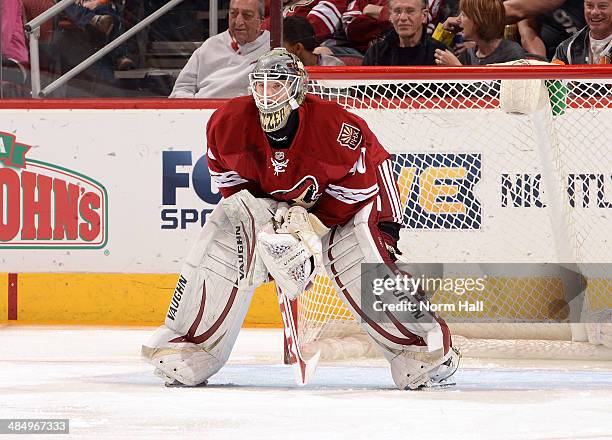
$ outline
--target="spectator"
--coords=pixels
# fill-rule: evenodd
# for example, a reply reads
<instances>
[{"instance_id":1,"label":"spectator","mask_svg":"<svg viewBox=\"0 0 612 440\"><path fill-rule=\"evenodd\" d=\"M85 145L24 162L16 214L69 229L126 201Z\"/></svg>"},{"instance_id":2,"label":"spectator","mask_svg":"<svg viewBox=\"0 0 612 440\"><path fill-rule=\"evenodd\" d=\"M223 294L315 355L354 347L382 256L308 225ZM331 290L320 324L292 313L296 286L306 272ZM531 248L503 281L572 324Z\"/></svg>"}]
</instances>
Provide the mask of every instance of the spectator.
<instances>
[{"instance_id":1,"label":"spectator","mask_svg":"<svg viewBox=\"0 0 612 440\"><path fill-rule=\"evenodd\" d=\"M114 2L106 0L78 0L75 4L70 6L63 11L71 22L83 31L93 30L105 39L105 42L116 39L122 32L122 22L119 8ZM125 44L113 50L109 55L111 61L117 70L128 70L134 68L134 63L132 59L127 56L127 48ZM110 66L108 79L111 83L114 75L112 66Z\"/></svg>"},{"instance_id":2,"label":"spectator","mask_svg":"<svg viewBox=\"0 0 612 440\"><path fill-rule=\"evenodd\" d=\"M547 49L540 35L541 29L540 24L536 18L528 18L520 21L516 24L521 45L528 54L538 56L543 61L548 60L547 53Z\"/></svg>"},{"instance_id":3,"label":"spectator","mask_svg":"<svg viewBox=\"0 0 612 440\"><path fill-rule=\"evenodd\" d=\"M115 26L115 21L111 11L106 9L97 13L95 9L104 7L102 3L93 2L79 2L66 8L64 12L70 21L81 29L86 30L88 26L103 35L104 37L109 38L112 31Z\"/></svg>"},{"instance_id":4,"label":"spectator","mask_svg":"<svg viewBox=\"0 0 612 440\"><path fill-rule=\"evenodd\" d=\"M432 39L424 30L428 20L428 5L427 0L389 0L388 6L393 30L386 34L383 40L371 46L366 53L362 65L435 65L434 51L447 48L442 44Z\"/></svg>"},{"instance_id":5,"label":"spectator","mask_svg":"<svg viewBox=\"0 0 612 440\"><path fill-rule=\"evenodd\" d=\"M367 51L371 42L379 38L391 30L393 26L390 21L390 14L387 0L353 0L349 5L347 10L342 16L342 24L347 39L354 44L356 49L363 53Z\"/></svg>"},{"instance_id":6,"label":"spectator","mask_svg":"<svg viewBox=\"0 0 612 440\"><path fill-rule=\"evenodd\" d=\"M315 38L319 44L331 37L337 29L341 27L341 17L347 8L348 0L283 0L283 17L296 16L305 17L311 24L315 32ZM267 18L262 25L263 29L269 29L270 24Z\"/></svg>"},{"instance_id":7,"label":"spectator","mask_svg":"<svg viewBox=\"0 0 612 440\"><path fill-rule=\"evenodd\" d=\"M562 61L566 64L610 64L612 53L612 0L584 0L584 17L587 25L575 35L562 42L558 47L555 54L554 59Z\"/></svg>"},{"instance_id":8,"label":"spectator","mask_svg":"<svg viewBox=\"0 0 612 440\"><path fill-rule=\"evenodd\" d=\"M308 20L303 17L295 16L290 16L283 19L283 46L289 52L295 55L302 61L305 66L341 66L345 63L333 56L325 54L316 55L312 52L317 46L314 30Z\"/></svg>"},{"instance_id":9,"label":"spectator","mask_svg":"<svg viewBox=\"0 0 612 440\"><path fill-rule=\"evenodd\" d=\"M262 31L261 27L264 11L263 0L231 0L229 12L229 30L209 38L195 51L177 78L170 98L229 98L248 94L249 81L248 76L258 57L269 51L270 43L270 36L268 31Z\"/></svg>"},{"instance_id":10,"label":"spectator","mask_svg":"<svg viewBox=\"0 0 612 440\"><path fill-rule=\"evenodd\" d=\"M3 82L8 82L22 91L10 94L13 96L26 94L22 89L27 80L27 71L29 62L28 53L25 42L25 37L23 27L22 4L21 0L0 0L1 36L0 46L1 64L1 75L0 91L9 85Z\"/></svg>"},{"instance_id":11,"label":"spectator","mask_svg":"<svg viewBox=\"0 0 612 440\"><path fill-rule=\"evenodd\" d=\"M548 59L552 58L558 45L563 41L575 34L586 25L584 18L584 0L505 0L504 6L506 13L506 23L515 23L525 19L532 19L535 23L535 29L541 43L529 36L536 45L531 45L529 41L525 41L524 28L520 29L522 46L529 52L540 53L537 47L543 44L546 49L546 55Z\"/></svg>"},{"instance_id":12,"label":"spectator","mask_svg":"<svg viewBox=\"0 0 612 440\"><path fill-rule=\"evenodd\" d=\"M388 4L388 0L355 0L350 2L347 10L342 16L342 25L347 38L359 52L365 53L369 47L370 43L387 33L392 27ZM428 0L428 26L427 33L431 34L430 29L434 28L444 1L442 0Z\"/></svg>"},{"instance_id":13,"label":"spectator","mask_svg":"<svg viewBox=\"0 0 612 440\"><path fill-rule=\"evenodd\" d=\"M435 56L437 64L450 66L491 64L511 61L524 58L526 54L524 50L518 43L503 38L506 18L504 9L503 0L460 0L460 17L448 19L445 25L456 24L463 30L463 38L475 42L474 46L468 48L457 57L449 50L438 49Z\"/></svg>"}]
</instances>

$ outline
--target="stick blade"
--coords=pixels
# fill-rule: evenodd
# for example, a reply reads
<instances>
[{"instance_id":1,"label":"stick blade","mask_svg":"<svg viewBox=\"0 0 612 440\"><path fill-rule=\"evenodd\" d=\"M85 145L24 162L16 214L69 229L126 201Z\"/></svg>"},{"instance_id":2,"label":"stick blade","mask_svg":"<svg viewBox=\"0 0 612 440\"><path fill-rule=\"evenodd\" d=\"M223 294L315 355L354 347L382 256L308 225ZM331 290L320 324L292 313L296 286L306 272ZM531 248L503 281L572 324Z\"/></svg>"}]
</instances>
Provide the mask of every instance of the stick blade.
<instances>
[{"instance_id":1,"label":"stick blade","mask_svg":"<svg viewBox=\"0 0 612 440\"><path fill-rule=\"evenodd\" d=\"M295 382L298 386L303 386L307 384L310 379L314 374L321 356L321 352L317 351L313 357L306 361L300 358L297 362L293 363Z\"/></svg>"}]
</instances>

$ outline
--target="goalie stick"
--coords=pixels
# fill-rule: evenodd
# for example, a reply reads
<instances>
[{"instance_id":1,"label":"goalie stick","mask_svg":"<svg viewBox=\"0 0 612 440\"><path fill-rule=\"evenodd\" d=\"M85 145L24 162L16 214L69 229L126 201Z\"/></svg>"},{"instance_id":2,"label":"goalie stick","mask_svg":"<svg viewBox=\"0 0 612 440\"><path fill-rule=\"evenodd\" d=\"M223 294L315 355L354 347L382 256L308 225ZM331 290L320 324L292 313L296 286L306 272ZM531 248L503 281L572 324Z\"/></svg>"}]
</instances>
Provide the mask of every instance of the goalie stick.
<instances>
[{"instance_id":1,"label":"goalie stick","mask_svg":"<svg viewBox=\"0 0 612 440\"><path fill-rule=\"evenodd\" d=\"M297 303L297 299L291 301L286 294L276 285L276 289L282 318L284 326L284 338L287 349L288 357L285 362L293 366L296 383L301 386L305 385L315 372L321 354L318 350L315 355L308 360L305 359L300 349L295 317L292 303Z\"/></svg>"},{"instance_id":2,"label":"goalie stick","mask_svg":"<svg viewBox=\"0 0 612 440\"><path fill-rule=\"evenodd\" d=\"M278 301L284 327L285 364L293 365L296 384L303 386L314 373L321 354L320 351L307 360L301 350L297 327L297 297L307 289L318 267L316 253L321 253L320 235L327 232L327 228L309 214L301 207L295 206L287 209L280 208L272 216L270 228L263 228L258 234L257 250L270 274L274 278Z\"/></svg>"}]
</instances>

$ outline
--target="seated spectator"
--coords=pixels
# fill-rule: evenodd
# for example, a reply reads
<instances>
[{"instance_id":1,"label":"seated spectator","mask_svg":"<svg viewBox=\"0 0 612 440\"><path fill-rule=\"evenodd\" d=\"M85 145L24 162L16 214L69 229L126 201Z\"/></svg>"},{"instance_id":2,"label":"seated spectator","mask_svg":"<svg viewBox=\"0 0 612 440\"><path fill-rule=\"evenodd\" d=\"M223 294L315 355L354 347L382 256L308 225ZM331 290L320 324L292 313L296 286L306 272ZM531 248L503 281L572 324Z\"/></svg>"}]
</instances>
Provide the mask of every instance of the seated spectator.
<instances>
[{"instance_id":1,"label":"seated spectator","mask_svg":"<svg viewBox=\"0 0 612 440\"><path fill-rule=\"evenodd\" d=\"M576 34L561 43L558 47L555 54L554 59L559 60L567 64L610 64L612 55L612 0L584 0L584 14L587 25Z\"/></svg>"},{"instance_id":2,"label":"seated spectator","mask_svg":"<svg viewBox=\"0 0 612 440\"><path fill-rule=\"evenodd\" d=\"M393 29L387 33L382 41L376 43L368 49L363 61L363 65L435 65L434 55L436 50L446 49L443 44L432 39L425 30L428 19L428 5L427 0L389 0L388 6Z\"/></svg>"},{"instance_id":3,"label":"seated spectator","mask_svg":"<svg viewBox=\"0 0 612 440\"><path fill-rule=\"evenodd\" d=\"M116 39L122 32L122 22L119 8L114 2L107 0L78 0L75 4L70 6L64 10L64 13L72 23L82 30L85 31L93 30L100 36L104 38L104 43ZM109 57L117 70L128 70L135 67L134 61L127 55L127 48L125 44L113 50L109 55ZM114 74L110 71L109 81L113 78Z\"/></svg>"},{"instance_id":4,"label":"seated spectator","mask_svg":"<svg viewBox=\"0 0 612 440\"><path fill-rule=\"evenodd\" d=\"M85 30L89 27L107 38L109 38L112 31L115 26L114 19L110 11L104 10L106 11L98 13L94 10L106 4L106 2L102 3L88 1L88 2L79 1L65 9L64 12L70 21L81 29Z\"/></svg>"},{"instance_id":5,"label":"seated spectator","mask_svg":"<svg viewBox=\"0 0 612 440\"><path fill-rule=\"evenodd\" d=\"M342 16L342 24L344 32L348 41L352 43L352 47L358 50L362 53L366 52L372 42L386 34L392 27L390 20L390 14L388 4L388 0L355 0L350 3L346 11ZM427 33L430 35L437 22L444 0L428 0L428 7Z\"/></svg>"},{"instance_id":6,"label":"seated spectator","mask_svg":"<svg viewBox=\"0 0 612 440\"><path fill-rule=\"evenodd\" d=\"M316 55L312 52L317 46L314 30L309 22L305 18L297 16L285 17L283 23L283 47L289 52L294 54L302 61L305 66L341 66L345 63L333 56L325 54Z\"/></svg>"},{"instance_id":7,"label":"seated spectator","mask_svg":"<svg viewBox=\"0 0 612 440\"><path fill-rule=\"evenodd\" d=\"M21 0L1 0L0 4L1 10L0 18L1 18L0 28L1 32L0 50L2 75L2 83L0 83L0 96L21 97L26 97L27 93L24 86L26 82L29 65L28 53L25 42L25 37L23 27L22 4Z\"/></svg>"},{"instance_id":8,"label":"seated spectator","mask_svg":"<svg viewBox=\"0 0 612 440\"><path fill-rule=\"evenodd\" d=\"M520 21L516 24L518 32L519 41L517 41L524 49L528 54L537 56L541 61L547 61L547 49L540 35L541 30L539 21L535 18L528 18Z\"/></svg>"},{"instance_id":9,"label":"seated spectator","mask_svg":"<svg viewBox=\"0 0 612 440\"><path fill-rule=\"evenodd\" d=\"M342 24L347 40L353 43L355 48L364 54L369 47L370 43L390 31L393 26L390 21L390 15L387 0L355 0L349 4L347 11L342 16Z\"/></svg>"},{"instance_id":10,"label":"seated spectator","mask_svg":"<svg viewBox=\"0 0 612 440\"><path fill-rule=\"evenodd\" d=\"M455 66L468 65L482 65L506 62L525 58L527 52L516 42L504 39L505 15L503 0L460 0L460 17L449 18L444 27L457 25L463 30L463 40L472 41L476 44L457 56L447 49L438 49L435 56L437 65Z\"/></svg>"},{"instance_id":11,"label":"seated spectator","mask_svg":"<svg viewBox=\"0 0 612 440\"><path fill-rule=\"evenodd\" d=\"M270 36L268 31L262 31L261 27L264 11L263 0L231 0L229 12L229 30L209 38L196 50L178 76L169 98L229 98L248 94L249 81L248 76L259 57L270 50Z\"/></svg>"},{"instance_id":12,"label":"seated spectator","mask_svg":"<svg viewBox=\"0 0 612 440\"><path fill-rule=\"evenodd\" d=\"M336 30L341 27L341 16L346 11L349 0L283 0L283 17L296 16L305 17L311 24L315 32L315 38L319 44L332 36ZM263 22L262 29L270 29L269 17Z\"/></svg>"}]
</instances>

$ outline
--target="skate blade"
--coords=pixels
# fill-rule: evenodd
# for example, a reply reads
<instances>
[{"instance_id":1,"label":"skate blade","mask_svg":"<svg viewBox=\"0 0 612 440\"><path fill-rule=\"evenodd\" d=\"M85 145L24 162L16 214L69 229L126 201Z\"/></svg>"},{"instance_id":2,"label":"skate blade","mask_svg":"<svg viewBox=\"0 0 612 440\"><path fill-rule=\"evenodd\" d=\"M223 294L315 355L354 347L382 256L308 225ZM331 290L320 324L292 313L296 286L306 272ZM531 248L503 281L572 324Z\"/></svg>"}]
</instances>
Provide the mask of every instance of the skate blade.
<instances>
[{"instance_id":1,"label":"skate blade","mask_svg":"<svg viewBox=\"0 0 612 440\"><path fill-rule=\"evenodd\" d=\"M435 382L429 382L424 384L417 388L415 390L432 391L439 390L443 389L450 388L456 385L456 381L452 380L443 380L445 381Z\"/></svg>"},{"instance_id":2,"label":"skate blade","mask_svg":"<svg viewBox=\"0 0 612 440\"><path fill-rule=\"evenodd\" d=\"M206 386L208 382L207 380L199 384L195 385L186 385L181 383L176 380L173 380L175 381L165 383L164 386L168 388L197 388L204 387Z\"/></svg>"}]
</instances>

